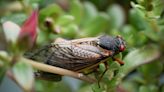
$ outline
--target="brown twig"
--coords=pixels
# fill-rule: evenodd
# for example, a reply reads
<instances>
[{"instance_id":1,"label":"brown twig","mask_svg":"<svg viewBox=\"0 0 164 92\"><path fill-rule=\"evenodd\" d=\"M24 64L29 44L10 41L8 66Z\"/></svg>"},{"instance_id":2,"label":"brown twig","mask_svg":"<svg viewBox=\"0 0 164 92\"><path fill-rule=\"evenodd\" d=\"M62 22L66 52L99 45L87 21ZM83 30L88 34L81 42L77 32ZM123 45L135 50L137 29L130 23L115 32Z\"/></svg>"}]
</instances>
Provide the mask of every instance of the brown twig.
<instances>
[{"instance_id":1,"label":"brown twig","mask_svg":"<svg viewBox=\"0 0 164 92\"><path fill-rule=\"evenodd\" d=\"M74 72L69 70L57 67L48 65L41 63L31 60L25 58L21 58L22 60L23 61L29 64L35 68L42 71L56 74L67 76L73 77L77 79L83 80L87 82L92 83L96 82L96 80L92 78L86 76L81 73Z\"/></svg>"},{"instance_id":2,"label":"brown twig","mask_svg":"<svg viewBox=\"0 0 164 92\"><path fill-rule=\"evenodd\" d=\"M19 60L29 64L33 67L39 70L46 72L57 74L67 76L73 77L77 79L83 80L87 82L92 83L96 82L96 80L92 78L86 76L81 73L76 72L61 68L49 65L48 65L41 63L28 59L21 57L22 58L18 58L22 60ZM10 61L11 59L11 57L6 57L8 56L4 57L0 55L0 59L6 61Z\"/></svg>"}]
</instances>

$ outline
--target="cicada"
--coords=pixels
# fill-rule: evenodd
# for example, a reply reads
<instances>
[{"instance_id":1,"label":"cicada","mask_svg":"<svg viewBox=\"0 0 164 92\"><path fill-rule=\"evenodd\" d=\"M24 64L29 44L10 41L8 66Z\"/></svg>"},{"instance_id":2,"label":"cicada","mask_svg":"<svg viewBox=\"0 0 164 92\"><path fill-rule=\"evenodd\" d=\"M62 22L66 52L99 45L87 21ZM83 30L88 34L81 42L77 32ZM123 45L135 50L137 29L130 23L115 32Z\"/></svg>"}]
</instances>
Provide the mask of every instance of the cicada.
<instances>
[{"instance_id":1,"label":"cicada","mask_svg":"<svg viewBox=\"0 0 164 92\"><path fill-rule=\"evenodd\" d=\"M28 55L28 58L35 60L44 62L46 64L62 68L70 70L76 72L84 73L87 70L93 70L98 67L99 63L103 63L107 62L104 60L110 57L116 61L121 64L125 64L123 62L118 59L115 58L115 55L120 53L124 51L126 47L125 42L121 36L111 37L112 36L103 35L105 36L93 37L89 38L85 38L70 40L61 39L61 38L58 39L52 43L34 51L33 51L31 55ZM52 78L53 76L55 80L57 76L58 77L57 80L60 80L62 76L58 75L55 77L54 76L56 75L53 74L43 72L39 72L39 75L43 77Z\"/></svg>"}]
</instances>

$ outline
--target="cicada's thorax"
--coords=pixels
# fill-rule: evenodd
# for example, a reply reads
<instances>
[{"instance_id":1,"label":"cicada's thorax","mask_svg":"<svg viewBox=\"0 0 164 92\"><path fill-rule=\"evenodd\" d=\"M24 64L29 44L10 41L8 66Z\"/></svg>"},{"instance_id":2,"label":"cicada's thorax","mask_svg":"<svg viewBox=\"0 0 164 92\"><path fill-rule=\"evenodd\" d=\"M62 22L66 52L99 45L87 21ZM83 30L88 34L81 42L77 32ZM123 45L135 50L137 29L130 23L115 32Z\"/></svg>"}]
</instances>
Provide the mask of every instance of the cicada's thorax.
<instances>
[{"instance_id":1,"label":"cicada's thorax","mask_svg":"<svg viewBox=\"0 0 164 92\"><path fill-rule=\"evenodd\" d=\"M101 36L99 39L99 46L102 47L102 48L110 51L114 53L110 56L120 53L118 52L120 52L124 51L126 46L125 47L125 42L124 41L120 36L116 37L105 36Z\"/></svg>"}]
</instances>

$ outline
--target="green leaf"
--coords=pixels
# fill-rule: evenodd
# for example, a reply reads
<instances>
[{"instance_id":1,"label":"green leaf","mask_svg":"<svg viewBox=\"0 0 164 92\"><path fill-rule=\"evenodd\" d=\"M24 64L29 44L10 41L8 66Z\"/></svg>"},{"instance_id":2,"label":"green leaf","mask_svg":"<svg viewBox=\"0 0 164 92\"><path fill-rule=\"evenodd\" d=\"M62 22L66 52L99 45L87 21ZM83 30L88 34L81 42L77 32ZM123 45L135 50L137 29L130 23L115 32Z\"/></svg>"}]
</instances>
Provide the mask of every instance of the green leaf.
<instances>
[{"instance_id":1,"label":"green leaf","mask_svg":"<svg viewBox=\"0 0 164 92\"><path fill-rule=\"evenodd\" d=\"M97 16L98 16L98 12L96 8L92 3L88 2L84 2L84 14L82 18L80 26L84 27L83 26L87 24L85 23L87 23Z\"/></svg>"},{"instance_id":2,"label":"green leaf","mask_svg":"<svg viewBox=\"0 0 164 92\"><path fill-rule=\"evenodd\" d=\"M110 67L109 69L112 71L117 70L120 68L120 64L118 62L114 61L110 64L109 68Z\"/></svg>"},{"instance_id":3,"label":"green leaf","mask_svg":"<svg viewBox=\"0 0 164 92\"><path fill-rule=\"evenodd\" d=\"M78 31L78 26L74 24L71 24L67 26L62 28L62 30L60 34L62 37L69 38L73 38L77 35Z\"/></svg>"},{"instance_id":4,"label":"green leaf","mask_svg":"<svg viewBox=\"0 0 164 92\"><path fill-rule=\"evenodd\" d=\"M138 84L135 82L127 80L124 80L120 85L129 92L138 92Z\"/></svg>"},{"instance_id":5,"label":"green leaf","mask_svg":"<svg viewBox=\"0 0 164 92\"><path fill-rule=\"evenodd\" d=\"M139 88L139 92L150 92L150 89L146 86L142 86Z\"/></svg>"},{"instance_id":6,"label":"green leaf","mask_svg":"<svg viewBox=\"0 0 164 92\"><path fill-rule=\"evenodd\" d=\"M80 87L80 89L76 92L92 92L93 90L92 86L82 86L84 87Z\"/></svg>"},{"instance_id":7,"label":"green leaf","mask_svg":"<svg viewBox=\"0 0 164 92\"><path fill-rule=\"evenodd\" d=\"M161 88L161 92L164 92L164 84Z\"/></svg>"},{"instance_id":8,"label":"green leaf","mask_svg":"<svg viewBox=\"0 0 164 92\"><path fill-rule=\"evenodd\" d=\"M156 31L149 29L148 29L142 33L144 33L144 34L152 40L155 41L159 41L160 38L159 37L158 33Z\"/></svg>"},{"instance_id":9,"label":"green leaf","mask_svg":"<svg viewBox=\"0 0 164 92\"><path fill-rule=\"evenodd\" d=\"M84 14L84 20L86 20L86 21L91 18L96 17L98 14L98 12L96 8L92 3L88 2L84 2L84 12L85 16Z\"/></svg>"},{"instance_id":10,"label":"green leaf","mask_svg":"<svg viewBox=\"0 0 164 92\"><path fill-rule=\"evenodd\" d=\"M136 36L137 32L133 26L129 25L125 25L124 27L123 25L121 32L123 33L121 35L123 36L125 40L128 45L128 47L134 47L135 44L136 46L136 42L138 42L138 37L136 37L137 35ZM135 38L136 38L136 39L135 40ZM137 41L136 40L137 38Z\"/></svg>"},{"instance_id":11,"label":"green leaf","mask_svg":"<svg viewBox=\"0 0 164 92\"><path fill-rule=\"evenodd\" d=\"M35 91L38 92L72 92L71 89L71 85L68 85L70 84L64 81L60 82L53 82L42 80L36 80L35 85Z\"/></svg>"},{"instance_id":12,"label":"green leaf","mask_svg":"<svg viewBox=\"0 0 164 92\"><path fill-rule=\"evenodd\" d=\"M71 23L75 20L74 16L70 15L64 15L60 17L58 18L60 19L58 19L56 24L61 25L67 25Z\"/></svg>"},{"instance_id":13,"label":"green leaf","mask_svg":"<svg viewBox=\"0 0 164 92\"><path fill-rule=\"evenodd\" d=\"M122 78L124 77L130 72L139 66L144 64L152 62L152 61L160 56L160 52L158 48L155 47L157 46L151 45L147 46L145 46L142 48L134 50L128 53L127 56L122 60L125 62L124 66L121 67L119 73L118 72L118 77Z\"/></svg>"},{"instance_id":14,"label":"green leaf","mask_svg":"<svg viewBox=\"0 0 164 92\"><path fill-rule=\"evenodd\" d=\"M13 69L13 73L16 80L19 84L24 90L29 91L33 88L34 79L33 70L31 66L26 63L25 63L21 61L20 61L14 65Z\"/></svg>"},{"instance_id":15,"label":"green leaf","mask_svg":"<svg viewBox=\"0 0 164 92\"><path fill-rule=\"evenodd\" d=\"M93 84L92 87L92 91L95 92L103 92L104 91L102 87L99 87L98 84Z\"/></svg>"},{"instance_id":16,"label":"green leaf","mask_svg":"<svg viewBox=\"0 0 164 92\"><path fill-rule=\"evenodd\" d=\"M0 85L6 73L6 69L4 65L3 68L1 65L0 68ZM1 62L1 61L0 60L0 62Z\"/></svg>"},{"instance_id":17,"label":"green leaf","mask_svg":"<svg viewBox=\"0 0 164 92\"><path fill-rule=\"evenodd\" d=\"M42 9L40 12L40 21L43 22L44 21L46 17L51 17L55 19L56 19L60 16L61 16L62 13L63 15L63 10L56 4L52 4L48 6L47 7Z\"/></svg>"},{"instance_id":18,"label":"green leaf","mask_svg":"<svg viewBox=\"0 0 164 92\"><path fill-rule=\"evenodd\" d=\"M103 73L104 72L106 68L104 64L105 63L101 63L100 65L99 63L99 72Z\"/></svg>"},{"instance_id":19,"label":"green leaf","mask_svg":"<svg viewBox=\"0 0 164 92\"><path fill-rule=\"evenodd\" d=\"M149 26L144 17L144 12L139 10L140 9L134 9L130 10L130 23L138 30L145 30L148 26L149 28Z\"/></svg>"},{"instance_id":20,"label":"green leaf","mask_svg":"<svg viewBox=\"0 0 164 92\"><path fill-rule=\"evenodd\" d=\"M111 24L110 22L111 26L111 27L116 28L120 28L123 24L125 21L125 15L123 9L118 5L113 5L109 7L107 11L107 13L111 18Z\"/></svg>"},{"instance_id":21,"label":"green leaf","mask_svg":"<svg viewBox=\"0 0 164 92\"><path fill-rule=\"evenodd\" d=\"M164 4L162 0L152 0L152 3L154 7L153 8L153 12L156 16L160 16L162 11L163 11L163 7L164 9L163 4Z\"/></svg>"},{"instance_id":22,"label":"green leaf","mask_svg":"<svg viewBox=\"0 0 164 92\"><path fill-rule=\"evenodd\" d=\"M99 15L89 21L87 21L89 22L85 24L83 28L82 33L81 32L80 36L95 36L107 30L109 26L109 17L104 13L100 13Z\"/></svg>"},{"instance_id":23,"label":"green leaf","mask_svg":"<svg viewBox=\"0 0 164 92\"><path fill-rule=\"evenodd\" d=\"M11 40L12 43L16 43L17 40L19 35L20 29L20 27L16 24L10 21L5 21L7 22L3 23L3 29L5 34L6 40L10 42Z\"/></svg>"},{"instance_id":24,"label":"green leaf","mask_svg":"<svg viewBox=\"0 0 164 92\"><path fill-rule=\"evenodd\" d=\"M75 21L76 23L80 23L81 19L83 15L83 9L82 5L79 0L71 0L70 5L70 14L74 16L75 17Z\"/></svg>"},{"instance_id":25,"label":"green leaf","mask_svg":"<svg viewBox=\"0 0 164 92\"><path fill-rule=\"evenodd\" d=\"M139 87L139 92L159 92L158 89L159 88L155 85L143 85Z\"/></svg>"},{"instance_id":26,"label":"green leaf","mask_svg":"<svg viewBox=\"0 0 164 92\"><path fill-rule=\"evenodd\" d=\"M7 56L8 56L6 52L2 51L0 51L0 85L6 73L8 60L6 60Z\"/></svg>"},{"instance_id":27,"label":"green leaf","mask_svg":"<svg viewBox=\"0 0 164 92\"><path fill-rule=\"evenodd\" d=\"M2 17L1 19L1 23L8 22L6 21L11 21L19 25L21 25L26 19L27 17L28 16L22 13L15 13L17 14L13 14L6 16Z\"/></svg>"},{"instance_id":28,"label":"green leaf","mask_svg":"<svg viewBox=\"0 0 164 92\"><path fill-rule=\"evenodd\" d=\"M152 63L141 66L138 70L146 79L151 79L149 80L156 79L155 77L159 76L162 72L163 68L163 64L162 66L161 62L159 62L155 61L157 62L152 62Z\"/></svg>"}]
</instances>

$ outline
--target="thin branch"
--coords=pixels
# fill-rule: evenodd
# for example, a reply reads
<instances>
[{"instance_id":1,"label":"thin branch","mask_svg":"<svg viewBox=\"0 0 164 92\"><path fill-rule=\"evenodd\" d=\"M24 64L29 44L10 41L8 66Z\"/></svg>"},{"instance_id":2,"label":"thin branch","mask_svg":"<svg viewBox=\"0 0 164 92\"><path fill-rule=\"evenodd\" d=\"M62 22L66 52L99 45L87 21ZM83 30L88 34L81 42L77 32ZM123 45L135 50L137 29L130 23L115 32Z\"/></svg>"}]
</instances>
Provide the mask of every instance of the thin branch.
<instances>
[{"instance_id":1,"label":"thin branch","mask_svg":"<svg viewBox=\"0 0 164 92\"><path fill-rule=\"evenodd\" d=\"M29 64L35 68L42 71L52 73L61 75L68 76L78 79L83 80L87 82L92 83L96 82L96 80L92 78L86 76L81 73L79 73L65 69L53 66L49 65L48 65L41 63L31 60L25 58L21 58L22 60L23 61Z\"/></svg>"},{"instance_id":2,"label":"thin branch","mask_svg":"<svg viewBox=\"0 0 164 92\"><path fill-rule=\"evenodd\" d=\"M96 82L96 80L92 78L86 76L81 73L76 72L61 68L45 64L37 62L38 61L35 61L21 57L20 59L23 59L20 61L22 61L29 64L33 67L39 70L46 72L57 74L65 76L69 76L77 79L83 80L87 82L92 83ZM11 57L7 56L3 57L5 56L0 55L0 60L5 61L10 61L11 59Z\"/></svg>"}]
</instances>

